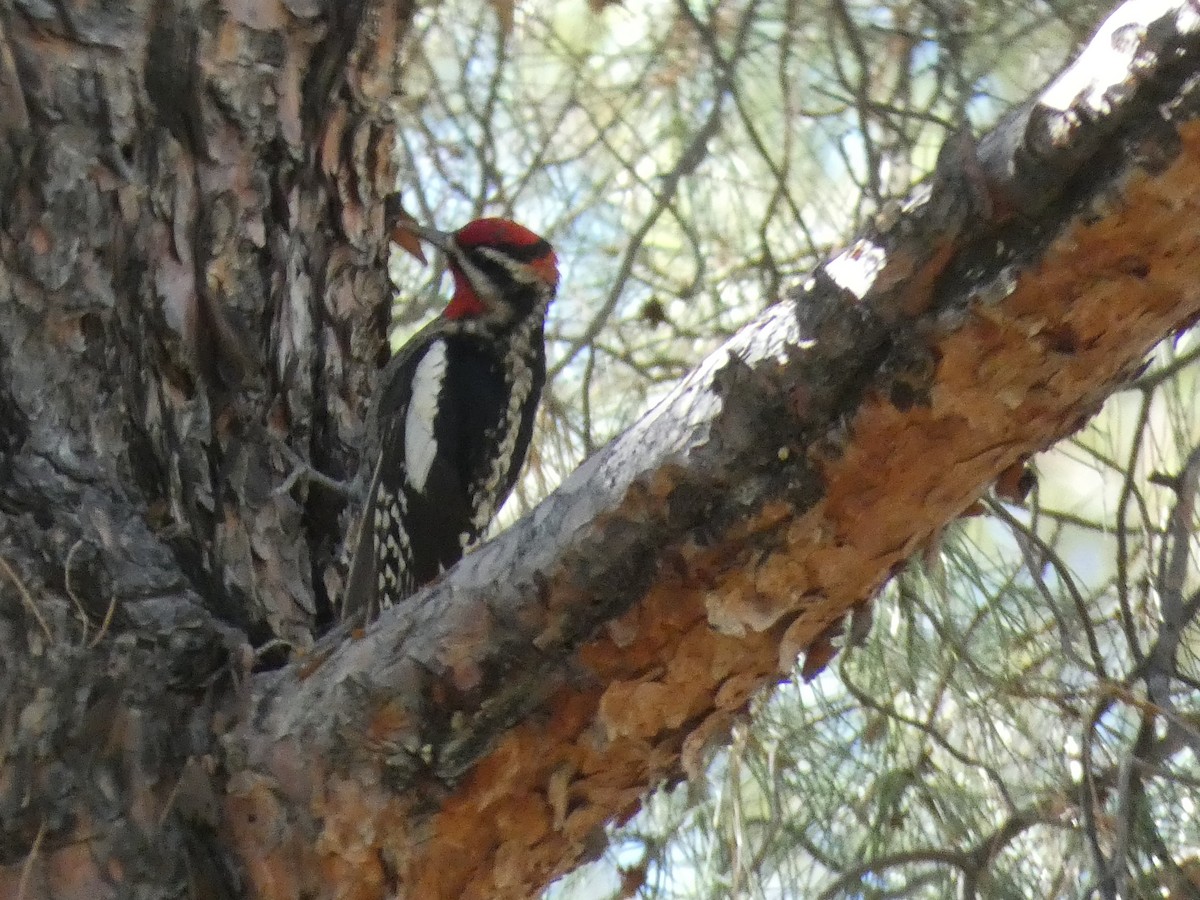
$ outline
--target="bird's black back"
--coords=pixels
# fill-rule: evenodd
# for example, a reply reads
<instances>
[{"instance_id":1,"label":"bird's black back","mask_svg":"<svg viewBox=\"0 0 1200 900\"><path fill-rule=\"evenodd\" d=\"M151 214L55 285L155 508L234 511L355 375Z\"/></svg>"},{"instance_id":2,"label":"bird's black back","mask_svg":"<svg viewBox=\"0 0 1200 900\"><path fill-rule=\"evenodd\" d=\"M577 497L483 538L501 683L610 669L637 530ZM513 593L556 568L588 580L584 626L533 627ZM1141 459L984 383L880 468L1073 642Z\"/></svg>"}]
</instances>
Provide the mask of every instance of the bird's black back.
<instances>
[{"instance_id":1,"label":"bird's black back","mask_svg":"<svg viewBox=\"0 0 1200 900\"><path fill-rule=\"evenodd\" d=\"M498 337L470 324L438 319L404 346L383 373L383 388L373 412L373 427L380 449L345 593L372 618L381 608L399 601L453 565L484 531L515 483L531 440L536 409L545 378L545 358L541 316L521 321L518 333ZM443 353L445 361L429 431L410 418L423 360L431 353ZM415 447L428 443L430 432L434 446L427 472L410 470ZM525 395L510 403L514 387ZM510 447L505 459L498 459L500 449Z\"/></svg>"}]
</instances>

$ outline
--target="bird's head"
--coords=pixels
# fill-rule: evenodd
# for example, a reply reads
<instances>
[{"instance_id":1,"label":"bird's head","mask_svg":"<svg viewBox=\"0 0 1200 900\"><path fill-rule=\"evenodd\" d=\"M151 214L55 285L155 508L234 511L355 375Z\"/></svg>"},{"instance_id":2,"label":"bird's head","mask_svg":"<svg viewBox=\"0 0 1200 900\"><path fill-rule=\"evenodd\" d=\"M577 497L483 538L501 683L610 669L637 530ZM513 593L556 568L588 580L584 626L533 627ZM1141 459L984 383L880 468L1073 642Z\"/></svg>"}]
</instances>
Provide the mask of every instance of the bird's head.
<instances>
[{"instance_id":1,"label":"bird's head","mask_svg":"<svg viewBox=\"0 0 1200 900\"><path fill-rule=\"evenodd\" d=\"M503 325L527 315L538 305L553 296L558 282L557 258L550 244L543 238L516 222L502 218L480 218L453 232L444 232L406 222L396 227L431 243L445 253L454 283L454 295L443 313L448 319L484 319Z\"/></svg>"}]
</instances>

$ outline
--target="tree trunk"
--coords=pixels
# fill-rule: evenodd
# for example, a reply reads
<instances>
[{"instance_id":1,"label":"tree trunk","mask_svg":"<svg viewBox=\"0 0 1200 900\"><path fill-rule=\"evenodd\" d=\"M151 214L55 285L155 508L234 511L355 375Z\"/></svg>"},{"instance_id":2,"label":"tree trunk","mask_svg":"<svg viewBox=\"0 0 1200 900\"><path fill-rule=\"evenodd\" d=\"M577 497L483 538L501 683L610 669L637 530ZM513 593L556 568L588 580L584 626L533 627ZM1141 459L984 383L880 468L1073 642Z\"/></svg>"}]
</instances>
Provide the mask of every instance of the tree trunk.
<instances>
[{"instance_id":1,"label":"tree trunk","mask_svg":"<svg viewBox=\"0 0 1200 900\"><path fill-rule=\"evenodd\" d=\"M0 609L5 754L0 771L0 895L32 897L526 897L603 846L603 824L632 814L646 789L696 768L753 696L874 592L894 568L976 498L1002 469L1078 427L1156 341L1200 313L1200 125L1191 77L1200 67L1200 34L1186 3L1148 27L1146 3L1131 3L1068 72L976 146L955 140L899 219L864 236L697 368L661 406L586 464L538 509L432 587L364 632L325 631L347 514L342 497L294 474L301 461L340 479L355 474L364 398L383 353L388 305L381 198L391 187L393 59L412 9L384 3L74 6L22 2L0 8Z\"/></svg>"},{"instance_id":2,"label":"tree trunk","mask_svg":"<svg viewBox=\"0 0 1200 900\"><path fill-rule=\"evenodd\" d=\"M328 615L331 569L344 531L343 498L289 478L299 458L338 478L354 473L364 397L383 355L390 304L381 198L394 188L394 125L385 112L396 83L395 50L412 14L404 2L46 4L21 1L0 5L0 335L0 562L5 754L0 796L0 895L107 897L208 895L241 879L214 812L223 781L215 751L212 711L249 686L250 644L305 648Z\"/></svg>"}]
</instances>

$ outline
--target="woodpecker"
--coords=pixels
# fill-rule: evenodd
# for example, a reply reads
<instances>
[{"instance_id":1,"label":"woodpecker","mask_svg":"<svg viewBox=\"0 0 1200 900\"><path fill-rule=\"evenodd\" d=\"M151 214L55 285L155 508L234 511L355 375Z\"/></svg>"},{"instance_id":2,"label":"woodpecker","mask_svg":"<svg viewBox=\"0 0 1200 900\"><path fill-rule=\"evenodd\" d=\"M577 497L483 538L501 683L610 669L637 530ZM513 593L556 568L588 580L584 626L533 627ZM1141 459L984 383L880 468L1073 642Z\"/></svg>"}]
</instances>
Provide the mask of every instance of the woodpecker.
<instances>
[{"instance_id":1,"label":"woodpecker","mask_svg":"<svg viewBox=\"0 0 1200 900\"><path fill-rule=\"evenodd\" d=\"M383 371L368 422L368 445L377 447L364 514L359 527L342 606L342 618L368 621L450 567L478 541L515 484L528 448L545 376L544 317L558 285L557 257L548 242L525 227L503 218L482 218L450 234L414 225L397 226L443 250L453 281L453 294L444 311L396 352Z\"/></svg>"}]
</instances>

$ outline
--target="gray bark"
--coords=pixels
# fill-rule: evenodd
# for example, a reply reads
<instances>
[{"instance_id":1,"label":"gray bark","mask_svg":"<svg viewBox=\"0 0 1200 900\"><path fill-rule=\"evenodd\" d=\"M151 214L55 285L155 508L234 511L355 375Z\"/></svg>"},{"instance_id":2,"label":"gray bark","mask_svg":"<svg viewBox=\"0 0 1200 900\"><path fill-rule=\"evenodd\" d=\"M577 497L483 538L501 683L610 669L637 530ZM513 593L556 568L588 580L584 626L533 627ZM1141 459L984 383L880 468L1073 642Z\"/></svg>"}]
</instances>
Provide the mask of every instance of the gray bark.
<instances>
[{"instance_id":1,"label":"gray bark","mask_svg":"<svg viewBox=\"0 0 1200 900\"><path fill-rule=\"evenodd\" d=\"M327 604L344 526L343 499L299 480L286 484L297 457L336 477L353 472L362 401L382 354L389 303L381 197L393 188L393 124L383 111L396 82L394 51L412 11L405 3L350 3L222 4L211 2L100 4L3 3L0 8L0 642L5 748L0 798L1 895L67 896L73 884L92 884L95 897L204 895L203 884L237 886L229 853L216 836L212 710L246 685L254 645L308 646Z\"/></svg>"}]
</instances>

